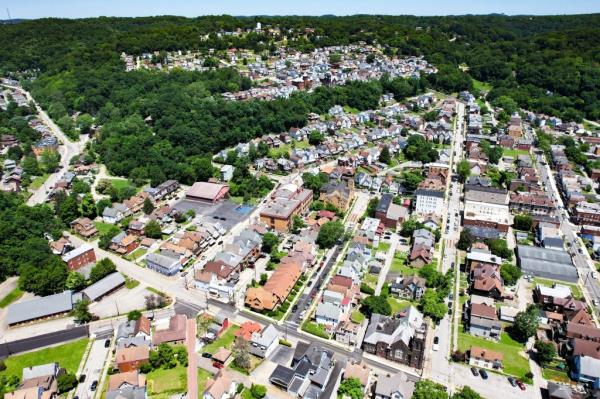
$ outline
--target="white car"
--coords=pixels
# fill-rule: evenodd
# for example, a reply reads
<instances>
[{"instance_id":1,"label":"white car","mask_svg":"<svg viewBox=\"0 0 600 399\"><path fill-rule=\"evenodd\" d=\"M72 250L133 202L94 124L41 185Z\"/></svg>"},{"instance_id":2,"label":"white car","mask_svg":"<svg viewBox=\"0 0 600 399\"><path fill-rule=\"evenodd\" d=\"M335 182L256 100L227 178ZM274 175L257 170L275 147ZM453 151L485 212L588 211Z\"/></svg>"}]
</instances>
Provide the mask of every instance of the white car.
<instances>
[{"instance_id":1,"label":"white car","mask_svg":"<svg viewBox=\"0 0 600 399\"><path fill-rule=\"evenodd\" d=\"M439 349L439 337L437 336L435 336L433 342L433 351L438 351Z\"/></svg>"}]
</instances>

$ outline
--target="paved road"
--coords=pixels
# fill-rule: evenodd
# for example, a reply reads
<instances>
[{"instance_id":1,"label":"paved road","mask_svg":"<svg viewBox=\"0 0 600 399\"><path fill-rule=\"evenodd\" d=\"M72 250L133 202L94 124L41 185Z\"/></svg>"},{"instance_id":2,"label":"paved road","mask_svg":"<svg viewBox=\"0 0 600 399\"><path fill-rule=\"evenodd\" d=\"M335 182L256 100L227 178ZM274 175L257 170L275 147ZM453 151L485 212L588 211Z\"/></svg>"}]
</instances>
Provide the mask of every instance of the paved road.
<instances>
[{"instance_id":1,"label":"paved road","mask_svg":"<svg viewBox=\"0 0 600 399\"><path fill-rule=\"evenodd\" d=\"M99 381L106 362L111 351L111 347L107 348L105 346L105 340L100 339L93 342L93 343L87 359L81 373L86 376L85 381L79 384L76 389L76 395L81 399L92 399L97 391L103 388L99 386L95 391L91 391L91 386L94 381Z\"/></svg>"},{"instance_id":2,"label":"paved road","mask_svg":"<svg viewBox=\"0 0 600 399\"><path fill-rule=\"evenodd\" d=\"M28 205L33 205L45 202L47 196L46 191L52 189L59 179L68 169L70 159L76 155L81 154L85 146L85 144L89 136L85 135L80 136L80 140L76 142L71 142L62 131L32 97L29 92L20 87L10 86L5 86L20 92L29 100L33 102L38 112L38 117L62 143L58 150L61 156L60 167L57 172L51 174L40 188L32 192L32 196L28 200Z\"/></svg>"}]
</instances>

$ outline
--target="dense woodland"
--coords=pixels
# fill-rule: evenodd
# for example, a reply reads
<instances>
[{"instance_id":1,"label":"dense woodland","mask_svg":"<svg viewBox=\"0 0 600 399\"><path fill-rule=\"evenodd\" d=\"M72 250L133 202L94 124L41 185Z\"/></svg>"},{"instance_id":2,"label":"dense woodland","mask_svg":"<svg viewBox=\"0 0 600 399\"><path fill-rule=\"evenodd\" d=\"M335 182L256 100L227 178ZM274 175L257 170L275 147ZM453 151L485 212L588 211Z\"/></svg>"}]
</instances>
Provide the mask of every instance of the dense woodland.
<instances>
[{"instance_id":1,"label":"dense woodland","mask_svg":"<svg viewBox=\"0 0 600 399\"><path fill-rule=\"evenodd\" d=\"M317 47L362 42L381 44L387 54L423 55L439 68L439 73L421 79L355 83L342 87L320 88L311 94L300 93L287 100L236 103L222 101L218 93L249 88L252 83L233 70L223 69L203 73L179 71L168 73L145 71L126 72L119 56L122 51L132 54L160 50L194 50L247 48L260 52L276 51L280 36L252 33L241 36L216 36L215 31L254 28L257 19L220 16L191 19L178 17L132 18L105 18L74 20L45 19L0 26L0 40L11 45L0 47L0 74L21 72L21 77L36 76L35 81L26 84L56 121L77 111L92 115L103 128L95 150L113 173L158 182L169 176L190 183L206 173L200 167L207 157L224 148L266 134L304 125L309 112L323 112L335 104L348 105L358 109L374 108L381 93L392 91L399 97L413 95L428 87L450 92L473 88L472 78L490 83L493 87L487 96L492 102L512 97L518 106L571 120L600 119L600 14L579 16L533 17L477 16L452 17L366 16L339 17L260 17L263 27L279 26L288 38L287 46L306 52ZM153 123L143 122L150 115Z\"/></svg>"}]
</instances>

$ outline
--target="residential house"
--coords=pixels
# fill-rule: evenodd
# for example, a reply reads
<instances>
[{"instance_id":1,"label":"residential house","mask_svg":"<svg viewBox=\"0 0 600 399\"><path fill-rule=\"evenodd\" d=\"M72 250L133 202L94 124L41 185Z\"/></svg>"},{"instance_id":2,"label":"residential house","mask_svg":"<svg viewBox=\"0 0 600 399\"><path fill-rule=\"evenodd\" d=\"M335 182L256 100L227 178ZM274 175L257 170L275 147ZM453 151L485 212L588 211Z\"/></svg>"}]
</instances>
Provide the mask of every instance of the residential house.
<instances>
[{"instance_id":1,"label":"residential house","mask_svg":"<svg viewBox=\"0 0 600 399\"><path fill-rule=\"evenodd\" d=\"M574 380L585 384L589 384L593 390L600 389L600 360L586 356L576 356L573 360L573 364L570 371L570 377Z\"/></svg>"},{"instance_id":2,"label":"residential house","mask_svg":"<svg viewBox=\"0 0 600 399\"><path fill-rule=\"evenodd\" d=\"M334 367L333 352L323 348L314 343L308 344L300 341L296 347L290 367L278 364L272 373L269 378L270 383L285 391L292 396L299 396L305 398L318 398L329 381L331 375Z\"/></svg>"},{"instance_id":3,"label":"residential house","mask_svg":"<svg viewBox=\"0 0 600 399\"><path fill-rule=\"evenodd\" d=\"M111 241L109 245L109 249L117 253L122 255L126 255L130 253L136 249L139 245L137 236L131 235L124 232L121 232L111 239Z\"/></svg>"},{"instance_id":4,"label":"residential house","mask_svg":"<svg viewBox=\"0 0 600 399\"><path fill-rule=\"evenodd\" d=\"M115 358L116 365L120 372L127 372L131 371L138 370L140 366L149 362L149 346L131 346L129 347L118 348L116 351Z\"/></svg>"},{"instance_id":5,"label":"residential house","mask_svg":"<svg viewBox=\"0 0 600 399\"><path fill-rule=\"evenodd\" d=\"M495 264L480 262L472 262L470 266L471 292L478 295L487 296L497 299L501 299L503 297L504 293L503 281L500 275L499 267Z\"/></svg>"},{"instance_id":6,"label":"residential house","mask_svg":"<svg viewBox=\"0 0 600 399\"><path fill-rule=\"evenodd\" d=\"M272 195L270 200L263 208L260 214L261 221L269 226L269 227L278 231L289 231L292 225L293 217L305 213L308 209L313 198L312 190L304 189L292 184L288 184L283 186Z\"/></svg>"},{"instance_id":7,"label":"residential house","mask_svg":"<svg viewBox=\"0 0 600 399\"><path fill-rule=\"evenodd\" d=\"M343 372L343 379L347 379L354 378L358 380L366 393L371 383L371 368L362 361L359 362L353 361L347 363L345 368Z\"/></svg>"},{"instance_id":8,"label":"residential house","mask_svg":"<svg viewBox=\"0 0 600 399\"><path fill-rule=\"evenodd\" d=\"M187 317L182 314L174 314L169 320L168 328L155 331L152 337L152 342L155 347L163 343L180 344L184 342L186 338L186 329Z\"/></svg>"},{"instance_id":9,"label":"residential house","mask_svg":"<svg viewBox=\"0 0 600 399\"><path fill-rule=\"evenodd\" d=\"M413 397L413 393L415 389L415 384L418 379L401 371L393 375L387 375L379 377L376 384L374 392L374 399L409 399Z\"/></svg>"},{"instance_id":10,"label":"residential house","mask_svg":"<svg viewBox=\"0 0 600 399\"><path fill-rule=\"evenodd\" d=\"M249 341L250 347L250 353L261 358L267 358L273 351L278 345L280 336L279 332L272 324L268 324L265 328L260 331L256 331L252 332L251 337Z\"/></svg>"},{"instance_id":11,"label":"residential house","mask_svg":"<svg viewBox=\"0 0 600 399\"><path fill-rule=\"evenodd\" d=\"M106 399L146 399L146 377L136 370L127 372L114 374L110 375L106 392Z\"/></svg>"},{"instance_id":12,"label":"residential house","mask_svg":"<svg viewBox=\"0 0 600 399\"><path fill-rule=\"evenodd\" d=\"M342 211L346 211L349 207L354 198L354 184L353 180L331 180L326 184L325 184L321 190L319 199L324 202L331 204Z\"/></svg>"},{"instance_id":13,"label":"residential house","mask_svg":"<svg viewBox=\"0 0 600 399\"><path fill-rule=\"evenodd\" d=\"M503 355L502 353L486 349L480 347L472 346L469 352L469 364L472 366L497 370L502 370L503 366Z\"/></svg>"},{"instance_id":14,"label":"residential house","mask_svg":"<svg viewBox=\"0 0 600 399\"><path fill-rule=\"evenodd\" d=\"M151 342L152 329L150 320L144 316L142 316L137 320L131 320L120 324L117 329L116 338L116 344L118 348L133 346L149 346Z\"/></svg>"},{"instance_id":15,"label":"residential house","mask_svg":"<svg viewBox=\"0 0 600 399\"><path fill-rule=\"evenodd\" d=\"M285 301L301 275L301 270L299 266L290 263L279 266L267 281L263 287L251 287L246 292L245 304L254 310L259 311L267 310L268 311L272 310L277 306Z\"/></svg>"},{"instance_id":16,"label":"residential house","mask_svg":"<svg viewBox=\"0 0 600 399\"><path fill-rule=\"evenodd\" d=\"M175 256L170 256L166 254L160 253L151 253L146 256L146 260L147 268L168 276L174 275L180 271L182 266L179 257Z\"/></svg>"},{"instance_id":17,"label":"residential house","mask_svg":"<svg viewBox=\"0 0 600 399\"><path fill-rule=\"evenodd\" d=\"M93 247L85 243L80 246L71 250L72 251L67 252L62 256L62 260L66 263L68 268L72 271L80 269L82 267L96 262L96 257L95 252Z\"/></svg>"},{"instance_id":18,"label":"residential house","mask_svg":"<svg viewBox=\"0 0 600 399\"><path fill-rule=\"evenodd\" d=\"M206 383L202 398L205 399L226 399L235 398L238 384L226 369L220 369L215 376L209 379Z\"/></svg>"},{"instance_id":19,"label":"residential house","mask_svg":"<svg viewBox=\"0 0 600 399\"><path fill-rule=\"evenodd\" d=\"M360 329L361 324L357 324L349 320L344 320L339 324L337 329L335 333L335 337L336 341L345 345L357 345L358 334Z\"/></svg>"},{"instance_id":20,"label":"residential house","mask_svg":"<svg viewBox=\"0 0 600 399\"><path fill-rule=\"evenodd\" d=\"M427 178L421 182L415 192L416 200L415 213L422 215L432 214L442 216L445 210L444 205L445 187L441 179L437 178Z\"/></svg>"},{"instance_id":21,"label":"residential house","mask_svg":"<svg viewBox=\"0 0 600 399\"><path fill-rule=\"evenodd\" d=\"M493 306L489 306L485 304L471 304L468 311L469 313L469 319L468 332L473 335L498 340L502 330L502 326L496 314L496 308Z\"/></svg>"},{"instance_id":22,"label":"residential house","mask_svg":"<svg viewBox=\"0 0 600 399\"><path fill-rule=\"evenodd\" d=\"M381 357L417 368L422 368L424 360L425 350L425 342L427 331L427 324L424 320L423 316L415 307L411 306L402 311L397 315L393 317L384 316L379 314L373 314L366 332L363 342L362 347L364 351Z\"/></svg>"},{"instance_id":23,"label":"residential house","mask_svg":"<svg viewBox=\"0 0 600 399\"><path fill-rule=\"evenodd\" d=\"M394 196L389 193L383 193L378 203L375 214L375 217L383 223L385 227L395 230L399 224L403 223L408 217L408 210L406 207L393 203Z\"/></svg>"},{"instance_id":24,"label":"residential house","mask_svg":"<svg viewBox=\"0 0 600 399\"><path fill-rule=\"evenodd\" d=\"M390 285L390 289L391 293L398 295L402 299L413 301L418 301L425 292L426 285L426 279L414 275L413 276L401 277L397 277L395 281Z\"/></svg>"},{"instance_id":25,"label":"residential house","mask_svg":"<svg viewBox=\"0 0 600 399\"><path fill-rule=\"evenodd\" d=\"M76 219L70 223L71 228L73 229L75 233L81 236L86 239L88 239L96 235L98 232L93 222L88 218L82 217Z\"/></svg>"}]
</instances>

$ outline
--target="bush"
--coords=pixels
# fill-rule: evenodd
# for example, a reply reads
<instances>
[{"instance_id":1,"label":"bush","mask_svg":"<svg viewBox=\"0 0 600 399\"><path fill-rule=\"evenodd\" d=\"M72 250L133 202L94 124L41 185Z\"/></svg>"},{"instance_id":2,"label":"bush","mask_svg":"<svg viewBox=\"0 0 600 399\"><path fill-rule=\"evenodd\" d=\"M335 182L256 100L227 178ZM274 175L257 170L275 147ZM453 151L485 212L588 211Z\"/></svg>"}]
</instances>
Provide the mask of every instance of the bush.
<instances>
[{"instance_id":1,"label":"bush","mask_svg":"<svg viewBox=\"0 0 600 399\"><path fill-rule=\"evenodd\" d=\"M64 393L69 391L73 389L77 384L77 380L76 376L72 373L67 373L60 375L57 380L57 384L59 393Z\"/></svg>"},{"instance_id":2,"label":"bush","mask_svg":"<svg viewBox=\"0 0 600 399\"><path fill-rule=\"evenodd\" d=\"M370 295L373 295L375 292L375 290L371 287L365 283L361 283L360 288L360 292Z\"/></svg>"}]
</instances>

